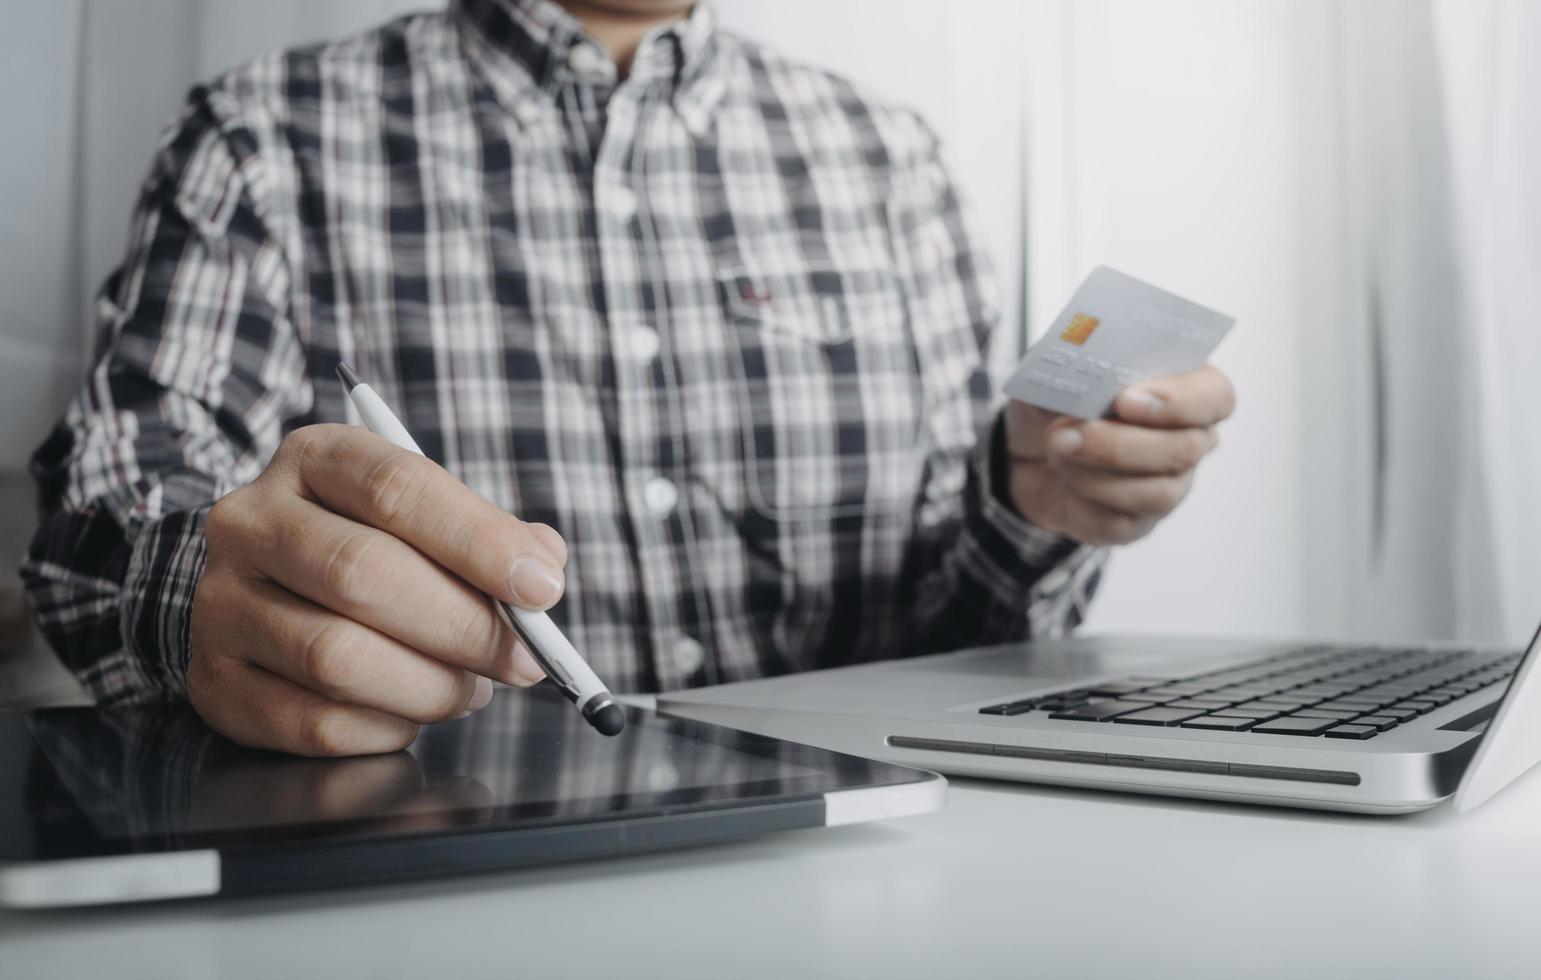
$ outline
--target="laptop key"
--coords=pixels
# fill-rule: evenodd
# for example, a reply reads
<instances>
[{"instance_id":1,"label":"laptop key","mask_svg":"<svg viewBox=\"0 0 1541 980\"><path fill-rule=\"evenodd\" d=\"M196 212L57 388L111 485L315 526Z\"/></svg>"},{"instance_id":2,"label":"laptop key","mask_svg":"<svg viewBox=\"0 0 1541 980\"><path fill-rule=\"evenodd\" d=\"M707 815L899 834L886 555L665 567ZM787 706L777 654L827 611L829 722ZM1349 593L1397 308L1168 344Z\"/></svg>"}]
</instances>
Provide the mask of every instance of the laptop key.
<instances>
[{"instance_id":1,"label":"laptop key","mask_svg":"<svg viewBox=\"0 0 1541 980\"><path fill-rule=\"evenodd\" d=\"M1164 706L1171 708L1189 708L1201 711L1214 711L1220 708L1229 706L1228 702L1217 702L1198 699L1182 699L1169 702Z\"/></svg>"},{"instance_id":2,"label":"laptop key","mask_svg":"<svg viewBox=\"0 0 1541 980\"><path fill-rule=\"evenodd\" d=\"M1167 696L1174 698L1185 698L1207 689L1203 686L1198 684L1170 684L1147 689L1143 693L1148 695Z\"/></svg>"},{"instance_id":3,"label":"laptop key","mask_svg":"<svg viewBox=\"0 0 1541 980\"><path fill-rule=\"evenodd\" d=\"M1337 719L1300 718L1291 716L1261 722L1249 730L1255 733L1312 736L1317 735L1339 724Z\"/></svg>"},{"instance_id":4,"label":"laptop key","mask_svg":"<svg viewBox=\"0 0 1541 980\"><path fill-rule=\"evenodd\" d=\"M1151 704L1119 700L1105 700L1083 704L1050 714L1050 719L1093 721L1100 721L1110 719L1119 715L1150 708Z\"/></svg>"},{"instance_id":5,"label":"laptop key","mask_svg":"<svg viewBox=\"0 0 1541 980\"><path fill-rule=\"evenodd\" d=\"M1244 706L1238 706L1225 709L1226 714L1234 716L1250 717L1260 721L1282 716L1283 712L1277 709L1261 708L1255 708Z\"/></svg>"},{"instance_id":6,"label":"laptop key","mask_svg":"<svg viewBox=\"0 0 1541 980\"><path fill-rule=\"evenodd\" d=\"M1179 723L1180 727L1187 728L1229 731L1242 731L1258 723L1258 719L1244 717L1217 715L1206 715L1184 721Z\"/></svg>"},{"instance_id":7,"label":"laptop key","mask_svg":"<svg viewBox=\"0 0 1541 980\"><path fill-rule=\"evenodd\" d=\"M1136 681L1127 680L1123 681L1115 681L1092 685L1087 691L1090 695L1101 695L1115 697L1145 689L1149 684Z\"/></svg>"},{"instance_id":8,"label":"laptop key","mask_svg":"<svg viewBox=\"0 0 1541 980\"><path fill-rule=\"evenodd\" d=\"M1207 692L1214 696L1239 700L1257 698L1271 692L1271 688L1250 686L1229 686Z\"/></svg>"},{"instance_id":9,"label":"laptop key","mask_svg":"<svg viewBox=\"0 0 1541 980\"><path fill-rule=\"evenodd\" d=\"M979 713L997 715L1017 715L1033 710L1037 703L1037 699L1026 699L1018 701L999 704L980 709Z\"/></svg>"},{"instance_id":10,"label":"laptop key","mask_svg":"<svg viewBox=\"0 0 1541 980\"><path fill-rule=\"evenodd\" d=\"M1166 704L1170 701L1182 701L1182 695L1158 695L1147 690L1136 690L1136 692L1123 695L1122 701L1142 701L1146 704Z\"/></svg>"},{"instance_id":11,"label":"laptop key","mask_svg":"<svg viewBox=\"0 0 1541 980\"><path fill-rule=\"evenodd\" d=\"M1254 700L1241 703L1235 706L1240 709L1263 711L1273 711L1279 713L1286 713L1300 709L1301 705L1263 700Z\"/></svg>"},{"instance_id":12,"label":"laptop key","mask_svg":"<svg viewBox=\"0 0 1541 980\"><path fill-rule=\"evenodd\" d=\"M1377 734L1378 730L1373 726L1353 724L1347 724L1338 726L1328 730L1324 733L1326 737L1362 740L1370 738Z\"/></svg>"},{"instance_id":13,"label":"laptop key","mask_svg":"<svg viewBox=\"0 0 1541 980\"><path fill-rule=\"evenodd\" d=\"M1304 717L1336 719L1341 721L1345 721L1356 717L1364 712L1327 710L1316 708L1311 708L1292 713L1291 717Z\"/></svg>"},{"instance_id":14,"label":"laptop key","mask_svg":"<svg viewBox=\"0 0 1541 980\"><path fill-rule=\"evenodd\" d=\"M1068 702L1077 702L1086 700L1095 693L1089 688L1082 688L1056 692L1046 696Z\"/></svg>"},{"instance_id":15,"label":"laptop key","mask_svg":"<svg viewBox=\"0 0 1541 980\"><path fill-rule=\"evenodd\" d=\"M1116 724L1133 724L1170 727L1203 714L1202 710L1186 709L1163 706L1161 707L1149 707L1143 710L1117 716L1111 719Z\"/></svg>"},{"instance_id":16,"label":"laptop key","mask_svg":"<svg viewBox=\"0 0 1541 980\"><path fill-rule=\"evenodd\" d=\"M1171 694L1159 695L1147 691L1133 692L1122 696L1123 700L1143 702L1149 704L1164 704L1171 701L1180 699L1180 695Z\"/></svg>"},{"instance_id":17,"label":"laptop key","mask_svg":"<svg viewBox=\"0 0 1541 980\"><path fill-rule=\"evenodd\" d=\"M1380 707L1383 702L1371 701L1360 701L1349 698L1343 698L1319 703L1313 706L1313 710L1338 710L1362 713L1368 712Z\"/></svg>"}]
</instances>

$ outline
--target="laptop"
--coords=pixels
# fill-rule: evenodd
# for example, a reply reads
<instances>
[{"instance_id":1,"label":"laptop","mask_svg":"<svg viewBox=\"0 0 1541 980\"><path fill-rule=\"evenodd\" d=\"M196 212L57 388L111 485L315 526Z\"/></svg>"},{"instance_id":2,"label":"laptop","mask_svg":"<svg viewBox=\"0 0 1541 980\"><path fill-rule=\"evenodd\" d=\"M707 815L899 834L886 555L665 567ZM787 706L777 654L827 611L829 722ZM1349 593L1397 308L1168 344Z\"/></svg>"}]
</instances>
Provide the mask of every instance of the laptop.
<instances>
[{"instance_id":1,"label":"laptop","mask_svg":"<svg viewBox=\"0 0 1541 980\"><path fill-rule=\"evenodd\" d=\"M1114 636L1074 637L833 669L667 694L659 698L660 711L948 774L1276 805L1387 814L1422 810L1454 796L1458 811L1479 805L1541 759L1541 680L1536 677L1540 632L1525 653L1452 645L1393 646Z\"/></svg>"},{"instance_id":2,"label":"laptop","mask_svg":"<svg viewBox=\"0 0 1541 980\"><path fill-rule=\"evenodd\" d=\"M937 775L629 708L625 732L612 739L598 734L547 684L528 692L502 691L487 708L466 719L428 727L408 751L344 759L307 759L242 749L211 733L189 708L161 707L112 711L82 708L0 712L0 907L53 907L289 890L524 867L707 843L775 831L845 824L936 810L945 802L945 781Z\"/></svg>"}]
</instances>

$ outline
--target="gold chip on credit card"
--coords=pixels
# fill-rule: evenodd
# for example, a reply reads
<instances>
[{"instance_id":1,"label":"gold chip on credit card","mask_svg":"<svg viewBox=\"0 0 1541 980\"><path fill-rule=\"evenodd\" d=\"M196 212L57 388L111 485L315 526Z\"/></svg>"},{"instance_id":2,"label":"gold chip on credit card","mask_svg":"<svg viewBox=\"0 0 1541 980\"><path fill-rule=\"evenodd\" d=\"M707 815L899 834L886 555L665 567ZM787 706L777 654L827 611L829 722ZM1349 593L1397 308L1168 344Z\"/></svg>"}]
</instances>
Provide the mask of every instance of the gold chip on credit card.
<instances>
[{"instance_id":1,"label":"gold chip on credit card","mask_svg":"<svg viewBox=\"0 0 1541 980\"><path fill-rule=\"evenodd\" d=\"M1100 323L1099 319L1083 313L1076 313L1060 335L1060 339L1076 345L1083 345Z\"/></svg>"}]
</instances>

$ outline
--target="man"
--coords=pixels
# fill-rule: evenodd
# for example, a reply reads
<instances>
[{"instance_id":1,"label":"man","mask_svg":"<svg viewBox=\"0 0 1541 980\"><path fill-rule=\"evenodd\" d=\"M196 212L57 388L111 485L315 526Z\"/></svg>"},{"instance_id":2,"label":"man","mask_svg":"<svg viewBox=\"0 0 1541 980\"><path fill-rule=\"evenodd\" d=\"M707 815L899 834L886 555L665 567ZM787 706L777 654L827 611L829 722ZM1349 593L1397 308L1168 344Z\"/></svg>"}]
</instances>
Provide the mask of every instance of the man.
<instances>
[{"instance_id":1,"label":"man","mask_svg":"<svg viewBox=\"0 0 1541 980\"><path fill-rule=\"evenodd\" d=\"M1074 627L1095 584L1105 546L1139 538L1179 502L1233 402L1229 383L1214 369L1153 381L1120 396L1117 419L1082 423L1014 405L999 414L982 353L998 315L931 135L915 116L714 28L711 8L681 0L462 0L447 11L400 20L357 38L264 58L196 91L163 143L137 210L128 257L102 293L102 350L87 385L35 460L46 515L25 570L42 629L99 702L186 696L212 727L241 743L319 756L397 750L427 724L485 707L495 682L528 686L541 673L489 609L483 593L552 613L614 690L656 690L1002 641ZM433 463L352 426L333 370L345 358L392 403Z\"/></svg>"}]
</instances>

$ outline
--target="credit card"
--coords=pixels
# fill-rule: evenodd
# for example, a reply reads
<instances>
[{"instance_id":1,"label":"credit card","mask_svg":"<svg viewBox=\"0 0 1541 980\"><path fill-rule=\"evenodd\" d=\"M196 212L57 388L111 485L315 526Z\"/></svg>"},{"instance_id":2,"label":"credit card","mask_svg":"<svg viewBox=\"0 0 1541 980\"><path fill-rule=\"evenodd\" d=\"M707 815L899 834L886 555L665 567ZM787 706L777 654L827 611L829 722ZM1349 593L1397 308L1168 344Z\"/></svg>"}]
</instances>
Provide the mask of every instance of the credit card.
<instances>
[{"instance_id":1,"label":"credit card","mask_svg":"<svg viewBox=\"0 0 1541 980\"><path fill-rule=\"evenodd\" d=\"M1089 419L1110 415L1116 394L1126 386L1151 377L1188 372L1203 365L1235 320L1102 265L1091 272L1046 334L1033 345L1005 385L1006 395L1054 412Z\"/></svg>"}]
</instances>

